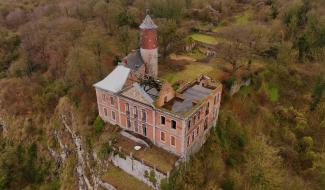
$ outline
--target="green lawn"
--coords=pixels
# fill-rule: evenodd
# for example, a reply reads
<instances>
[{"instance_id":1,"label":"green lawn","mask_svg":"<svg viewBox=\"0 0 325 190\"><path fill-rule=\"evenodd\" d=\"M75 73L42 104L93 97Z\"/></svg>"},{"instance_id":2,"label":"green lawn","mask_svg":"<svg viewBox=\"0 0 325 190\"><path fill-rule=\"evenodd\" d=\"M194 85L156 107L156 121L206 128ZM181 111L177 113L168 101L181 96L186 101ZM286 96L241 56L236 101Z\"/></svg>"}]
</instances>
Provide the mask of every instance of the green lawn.
<instances>
[{"instance_id":1,"label":"green lawn","mask_svg":"<svg viewBox=\"0 0 325 190\"><path fill-rule=\"evenodd\" d=\"M171 83L173 83L180 80L185 81L189 81L195 79L198 75L202 74L206 74L211 72L215 69L210 65L209 64L197 63L191 63L193 64L186 65L184 70L174 73L176 72L170 72L161 77L163 78L163 79Z\"/></svg>"},{"instance_id":2,"label":"green lawn","mask_svg":"<svg viewBox=\"0 0 325 190\"><path fill-rule=\"evenodd\" d=\"M243 13L245 14L235 16L234 19L235 17L235 23L240 24L246 24L248 23L250 18L250 13L248 12Z\"/></svg>"},{"instance_id":3,"label":"green lawn","mask_svg":"<svg viewBox=\"0 0 325 190\"><path fill-rule=\"evenodd\" d=\"M195 33L189 36L193 38L193 40L194 40L205 43L213 45L217 44L219 42L218 39L215 38L215 37L203 34Z\"/></svg>"},{"instance_id":4,"label":"green lawn","mask_svg":"<svg viewBox=\"0 0 325 190\"><path fill-rule=\"evenodd\" d=\"M152 190L152 188L140 181L134 177L126 173L120 169L116 167L111 164L109 164L109 168L107 172L103 175L102 180L112 185L119 190Z\"/></svg>"}]
</instances>

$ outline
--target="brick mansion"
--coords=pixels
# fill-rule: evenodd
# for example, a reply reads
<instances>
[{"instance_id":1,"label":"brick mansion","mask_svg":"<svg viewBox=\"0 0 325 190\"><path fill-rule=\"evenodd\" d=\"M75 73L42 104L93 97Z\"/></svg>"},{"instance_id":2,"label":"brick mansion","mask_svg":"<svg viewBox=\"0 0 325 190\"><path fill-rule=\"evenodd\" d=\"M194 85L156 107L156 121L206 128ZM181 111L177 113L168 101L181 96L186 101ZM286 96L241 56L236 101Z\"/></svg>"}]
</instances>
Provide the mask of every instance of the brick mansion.
<instances>
[{"instance_id":1,"label":"brick mansion","mask_svg":"<svg viewBox=\"0 0 325 190\"><path fill-rule=\"evenodd\" d=\"M179 85L177 89L167 82L158 80L158 45L157 26L148 14L140 26L140 48L129 53L107 77L95 84L99 115L106 122L118 126L125 131L150 141L154 145L166 150L178 156L184 157L189 155L198 150L204 142L210 130L216 123L218 116L220 105L222 89L221 84L204 75L199 75L195 80Z\"/></svg>"}]
</instances>

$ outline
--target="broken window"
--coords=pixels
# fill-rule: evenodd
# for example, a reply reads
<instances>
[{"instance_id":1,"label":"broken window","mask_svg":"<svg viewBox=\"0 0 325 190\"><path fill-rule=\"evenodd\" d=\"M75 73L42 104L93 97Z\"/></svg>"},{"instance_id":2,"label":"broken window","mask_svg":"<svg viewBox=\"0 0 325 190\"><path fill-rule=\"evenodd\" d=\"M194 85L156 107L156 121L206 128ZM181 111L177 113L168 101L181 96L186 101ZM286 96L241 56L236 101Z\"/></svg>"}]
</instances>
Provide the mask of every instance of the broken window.
<instances>
[{"instance_id":1,"label":"broken window","mask_svg":"<svg viewBox=\"0 0 325 190\"><path fill-rule=\"evenodd\" d=\"M147 114L145 110L143 108L142 113L142 121L145 122L147 121Z\"/></svg>"},{"instance_id":2,"label":"broken window","mask_svg":"<svg viewBox=\"0 0 325 190\"><path fill-rule=\"evenodd\" d=\"M146 136L147 136L147 129L145 124L144 123L142 127L143 129L143 135Z\"/></svg>"},{"instance_id":3,"label":"broken window","mask_svg":"<svg viewBox=\"0 0 325 190\"><path fill-rule=\"evenodd\" d=\"M110 102L111 106L114 106L114 97L111 96L110 98Z\"/></svg>"},{"instance_id":4,"label":"broken window","mask_svg":"<svg viewBox=\"0 0 325 190\"><path fill-rule=\"evenodd\" d=\"M176 141L174 136L171 136L171 145L174 146L176 145Z\"/></svg>"},{"instance_id":5,"label":"broken window","mask_svg":"<svg viewBox=\"0 0 325 190\"><path fill-rule=\"evenodd\" d=\"M134 106L134 118L137 118L138 116L138 111L136 106Z\"/></svg>"},{"instance_id":6,"label":"broken window","mask_svg":"<svg viewBox=\"0 0 325 190\"><path fill-rule=\"evenodd\" d=\"M130 128L131 127L131 123L129 117L127 120L127 128Z\"/></svg>"},{"instance_id":7,"label":"broken window","mask_svg":"<svg viewBox=\"0 0 325 190\"><path fill-rule=\"evenodd\" d=\"M171 127L172 129L176 129L176 121L172 120L171 123Z\"/></svg>"},{"instance_id":8,"label":"broken window","mask_svg":"<svg viewBox=\"0 0 325 190\"><path fill-rule=\"evenodd\" d=\"M205 131L208 127L208 120L206 118L204 125L204 129Z\"/></svg>"},{"instance_id":9,"label":"broken window","mask_svg":"<svg viewBox=\"0 0 325 190\"><path fill-rule=\"evenodd\" d=\"M104 112L104 114L107 118L107 109L105 108L103 108Z\"/></svg>"},{"instance_id":10,"label":"broken window","mask_svg":"<svg viewBox=\"0 0 325 190\"><path fill-rule=\"evenodd\" d=\"M125 107L127 113L128 111L129 113L129 104L127 103L125 104L126 108Z\"/></svg>"},{"instance_id":11,"label":"broken window","mask_svg":"<svg viewBox=\"0 0 325 190\"><path fill-rule=\"evenodd\" d=\"M206 115L208 115L209 114L210 104L209 102L208 102L206 110Z\"/></svg>"},{"instance_id":12,"label":"broken window","mask_svg":"<svg viewBox=\"0 0 325 190\"><path fill-rule=\"evenodd\" d=\"M161 141L165 142L165 133L163 132L161 132L160 139Z\"/></svg>"},{"instance_id":13,"label":"broken window","mask_svg":"<svg viewBox=\"0 0 325 190\"><path fill-rule=\"evenodd\" d=\"M102 101L105 102L106 102L106 96L103 92L102 97Z\"/></svg>"},{"instance_id":14,"label":"broken window","mask_svg":"<svg viewBox=\"0 0 325 190\"><path fill-rule=\"evenodd\" d=\"M161 124L164 125L165 125L165 117L163 116L161 116Z\"/></svg>"},{"instance_id":15,"label":"broken window","mask_svg":"<svg viewBox=\"0 0 325 190\"><path fill-rule=\"evenodd\" d=\"M188 130L190 130L191 124L191 120L189 120L188 123Z\"/></svg>"}]
</instances>

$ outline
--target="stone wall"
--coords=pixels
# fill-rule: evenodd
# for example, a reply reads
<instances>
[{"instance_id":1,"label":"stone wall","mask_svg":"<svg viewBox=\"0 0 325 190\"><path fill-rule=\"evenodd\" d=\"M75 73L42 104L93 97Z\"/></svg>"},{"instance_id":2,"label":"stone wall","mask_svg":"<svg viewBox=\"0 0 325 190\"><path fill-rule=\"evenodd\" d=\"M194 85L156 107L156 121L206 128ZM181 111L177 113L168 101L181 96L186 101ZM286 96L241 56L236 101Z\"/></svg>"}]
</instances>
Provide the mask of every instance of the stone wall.
<instances>
[{"instance_id":1,"label":"stone wall","mask_svg":"<svg viewBox=\"0 0 325 190\"><path fill-rule=\"evenodd\" d=\"M152 167L147 165L142 161L140 161L132 157L132 155L121 156L118 154L113 154L110 156L110 160L113 164L121 169L127 173L138 179L157 190L160 189L160 184L161 180L167 178L169 174L165 174L159 171ZM157 182L156 184L153 184L145 175L146 172L150 174L151 171L154 171Z\"/></svg>"}]
</instances>

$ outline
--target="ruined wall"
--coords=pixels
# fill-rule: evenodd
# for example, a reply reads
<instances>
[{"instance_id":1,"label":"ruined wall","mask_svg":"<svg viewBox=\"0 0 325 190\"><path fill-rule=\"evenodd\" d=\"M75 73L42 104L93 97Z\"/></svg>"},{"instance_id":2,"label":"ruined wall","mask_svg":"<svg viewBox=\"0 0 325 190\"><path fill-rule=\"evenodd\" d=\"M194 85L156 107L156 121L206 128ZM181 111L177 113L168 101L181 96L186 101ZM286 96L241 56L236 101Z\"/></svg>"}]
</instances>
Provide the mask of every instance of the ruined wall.
<instances>
[{"instance_id":1,"label":"ruined wall","mask_svg":"<svg viewBox=\"0 0 325 190\"><path fill-rule=\"evenodd\" d=\"M164 174L158 171L154 168L149 166L144 163L133 158L132 155L128 155L123 158L118 155L119 154L115 155L113 153L110 157L110 160L113 164L121 169L127 173L131 175L145 183L157 190L160 189L160 184L161 180L167 178L168 174ZM151 170L155 171L155 177L157 181L157 184L153 184L153 183L149 181L149 179L145 177L145 174L146 170L149 174Z\"/></svg>"}]
</instances>

